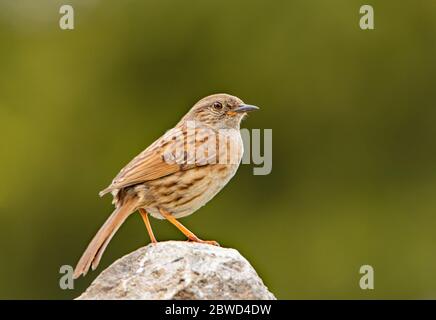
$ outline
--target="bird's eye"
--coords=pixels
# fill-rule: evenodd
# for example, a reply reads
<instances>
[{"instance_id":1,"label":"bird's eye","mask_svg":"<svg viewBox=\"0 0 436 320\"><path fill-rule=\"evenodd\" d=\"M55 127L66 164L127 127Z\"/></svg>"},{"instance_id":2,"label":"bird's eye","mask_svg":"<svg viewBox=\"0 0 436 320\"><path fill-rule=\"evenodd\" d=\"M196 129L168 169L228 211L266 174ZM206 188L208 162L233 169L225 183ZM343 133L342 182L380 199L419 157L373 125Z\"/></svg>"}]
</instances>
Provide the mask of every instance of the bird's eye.
<instances>
[{"instance_id":1,"label":"bird's eye","mask_svg":"<svg viewBox=\"0 0 436 320\"><path fill-rule=\"evenodd\" d=\"M213 106L216 110L221 110L223 107L221 103L219 102L215 102L214 101Z\"/></svg>"}]
</instances>

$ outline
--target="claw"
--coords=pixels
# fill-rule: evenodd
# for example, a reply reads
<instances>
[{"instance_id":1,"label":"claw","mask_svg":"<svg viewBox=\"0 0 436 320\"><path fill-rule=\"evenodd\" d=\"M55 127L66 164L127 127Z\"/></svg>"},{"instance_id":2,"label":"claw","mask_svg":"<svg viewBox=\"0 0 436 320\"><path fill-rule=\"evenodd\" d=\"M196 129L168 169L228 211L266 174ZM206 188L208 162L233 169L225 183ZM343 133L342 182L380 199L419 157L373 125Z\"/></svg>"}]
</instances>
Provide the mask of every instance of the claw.
<instances>
[{"instance_id":1,"label":"claw","mask_svg":"<svg viewBox=\"0 0 436 320\"><path fill-rule=\"evenodd\" d=\"M202 240L198 238L188 238L188 240L186 241L193 242L202 243L211 245L220 247L220 245L217 241L211 240Z\"/></svg>"}]
</instances>

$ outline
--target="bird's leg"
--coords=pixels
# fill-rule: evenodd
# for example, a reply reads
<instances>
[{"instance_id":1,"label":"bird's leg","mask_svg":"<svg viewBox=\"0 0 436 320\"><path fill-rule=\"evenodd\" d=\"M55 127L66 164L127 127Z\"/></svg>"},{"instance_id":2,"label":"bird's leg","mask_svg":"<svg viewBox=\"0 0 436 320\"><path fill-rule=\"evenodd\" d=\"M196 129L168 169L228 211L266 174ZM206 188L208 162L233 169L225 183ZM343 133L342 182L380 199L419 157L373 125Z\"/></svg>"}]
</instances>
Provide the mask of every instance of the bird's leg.
<instances>
[{"instance_id":1,"label":"bird's leg","mask_svg":"<svg viewBox=\"0 0 436 320\"><path fill-rule=\"evenodd\" d=\"M160 208L159 209L159 210L163 217L165 218L175 226L187 237L189 241L208 244L212 245L219 246L218 242L211 240L202 240L200 239L193 233L182 224L170 213Z\"/></svg>"},{"instance_id":2,"label":"bird's leg","mask_svg":"<svg viewBox=\"0 0 436 320\"><path fill-rule=\"evenodd\" d=\"M157 243L157 241L155 237L152 229L151 226L148 216L148 214L145 209L140 208L139 211L144 222L149 235L152 243Z\"/></svg>"}]
</instances>

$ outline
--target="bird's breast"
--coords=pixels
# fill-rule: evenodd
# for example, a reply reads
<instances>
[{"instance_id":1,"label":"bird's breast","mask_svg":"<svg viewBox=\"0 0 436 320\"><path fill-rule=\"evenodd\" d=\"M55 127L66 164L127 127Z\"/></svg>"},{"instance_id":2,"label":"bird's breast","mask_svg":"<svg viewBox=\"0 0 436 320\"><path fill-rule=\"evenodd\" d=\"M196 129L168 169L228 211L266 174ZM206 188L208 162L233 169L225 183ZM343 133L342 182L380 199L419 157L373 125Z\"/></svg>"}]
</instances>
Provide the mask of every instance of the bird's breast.
<instances>
[{"instance_id":1,"label":"bird's breast","mask_svg":"<svg viewBox=\"0 0 436 320\"><path fill-rule=\"evenodd\" d=\"M239 166L242 156L243 151L242 140L239 133L237 137L232 137L233 141L232 149L228 149L227 152L219 151L216 163L199 166L186 170L180 171L174 174L155 180L146 183L147 189L153 200L145 209L154 217L162 219L158 209L161 208L167 210L177 218L183 217L191 214L204 205L210 200L226 185L236 172Z\"/></svg>"}]
</instances>

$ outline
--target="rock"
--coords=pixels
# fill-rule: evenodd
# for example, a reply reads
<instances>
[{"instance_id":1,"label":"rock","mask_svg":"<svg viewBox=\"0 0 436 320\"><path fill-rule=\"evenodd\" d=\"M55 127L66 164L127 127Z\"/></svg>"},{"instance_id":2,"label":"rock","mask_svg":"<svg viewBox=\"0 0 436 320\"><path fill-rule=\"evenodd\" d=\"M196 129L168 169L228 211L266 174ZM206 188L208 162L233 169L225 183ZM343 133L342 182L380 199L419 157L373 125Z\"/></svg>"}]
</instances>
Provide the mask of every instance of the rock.
<instances>
[{"instance_id":1,"label":"rock","mask_svg":"<svg viewBox=\"0 0 436 320\"><path fill-rule=\"evenodd\" d=\"M92 299L181 299L185 300L198 299L251 299L272 300L276 298L270 293L249 262L234 249L224 248L205 244L175 241L168 241L140 248L116 261L99 275L85 292L76 299Z\"/></svg>"}]
</instances>

